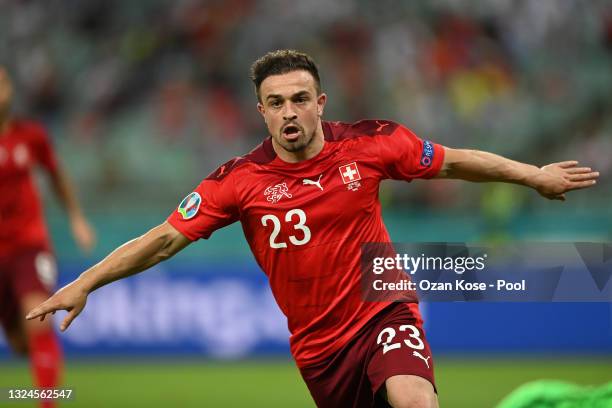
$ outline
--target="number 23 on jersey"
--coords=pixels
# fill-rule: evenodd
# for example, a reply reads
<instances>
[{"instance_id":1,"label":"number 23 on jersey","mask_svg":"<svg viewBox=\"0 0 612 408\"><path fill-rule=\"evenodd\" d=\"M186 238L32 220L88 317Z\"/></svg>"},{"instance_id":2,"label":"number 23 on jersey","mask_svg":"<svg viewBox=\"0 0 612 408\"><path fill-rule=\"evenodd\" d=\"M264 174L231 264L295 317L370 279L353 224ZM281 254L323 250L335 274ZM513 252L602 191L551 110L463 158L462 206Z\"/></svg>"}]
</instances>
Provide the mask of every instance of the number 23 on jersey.
<instances>
[{"instance_id":1,"label":"number 23 on jersey","mask_svg":"<svg viewBox=\"0 0 612 408\"><path fill-rule=\"evenodd\" d=\"M311 232L306 223L307 219L306 214L302 209L292 209L285 213L284 222L292 225L296 235L289 235L289 241L292 245L299 246L304 245L310 241L311 237ZM287 242L278 241L278 236L281 229L281 220L275 215L271 214L267 214L261 217L261 222L264 227L272 227L272 231L269 237L269 244L272 249L288 248Z\"/></svg>"}]
</instances>

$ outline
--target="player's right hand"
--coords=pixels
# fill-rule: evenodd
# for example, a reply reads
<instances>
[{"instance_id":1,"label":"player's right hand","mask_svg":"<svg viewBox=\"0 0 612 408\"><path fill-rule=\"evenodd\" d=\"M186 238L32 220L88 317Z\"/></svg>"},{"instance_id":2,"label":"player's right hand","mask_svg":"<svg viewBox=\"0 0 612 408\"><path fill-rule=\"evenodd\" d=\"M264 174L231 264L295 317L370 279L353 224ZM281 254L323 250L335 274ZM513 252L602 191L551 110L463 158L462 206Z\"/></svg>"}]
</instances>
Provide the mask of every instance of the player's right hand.
<instances>
[{"instance_id":1,"label":"player's right hand","mask_svg":"<svg viewBox=\"0 0 612 408\"><path fill-rule=\"evenodd\" d=\"M88 292L82 288L78 280L65 286L59 290L51 297L30 311L25 318L29 320L39 318L42 322L48 313L54 314L58 310L65 310L69 312L64 319L60 326L60 331L65 331L71 323L82 311L86 304Z\"/></svg>"}]
</instances>

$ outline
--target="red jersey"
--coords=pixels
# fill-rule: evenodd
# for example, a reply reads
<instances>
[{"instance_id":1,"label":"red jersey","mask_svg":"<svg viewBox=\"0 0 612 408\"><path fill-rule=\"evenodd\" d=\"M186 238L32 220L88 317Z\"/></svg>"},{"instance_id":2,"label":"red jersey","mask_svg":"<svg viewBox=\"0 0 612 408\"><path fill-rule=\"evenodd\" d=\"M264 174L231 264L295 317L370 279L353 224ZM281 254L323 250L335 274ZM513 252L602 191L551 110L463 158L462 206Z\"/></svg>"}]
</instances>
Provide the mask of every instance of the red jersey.
<instances>
[{"instance_id":1,"label":"red jersey","mask_svg":"<svg viewBox=\"0 0 612 408\"><path fill-rule=\"evenodd\" d=\"M408 129L393 122L367 120L351 124L336 122L322 122L325 141L322 151L311 159L297 163L287 163L276 156L270 137L248 154L223 165L200 183L168 218L169 223L191 240L209 237L215 230L237 221L241 222L244 233L257 262L268 277L276 301L288 320L291 350L298 366L304 367L321 361L349 341L366 322L390 303L386 302L364 302L361 296L360 244L367 242L389 242L390 238L383 223L378 193L380 181L384 179L410 179L435 177L441 167L444 154L443 147L420 139Z\"/></svg>"},{"instance_id":2,"label":"red jersey","mask_svg":"<svg viewBox=\"0 0 612 408\"><path fill-rule=\"evenodd\" d=\"M34 167L41 164L48 172L53 173L57 171L57 161L45 131L43 127L34 122L14 120L10 122L7 130L0 135L0 256L9 255L21 250L33 247L49 247L48 235L43 214L43 210L35 184L33 174Z\"/></svg>"}]
</instances>

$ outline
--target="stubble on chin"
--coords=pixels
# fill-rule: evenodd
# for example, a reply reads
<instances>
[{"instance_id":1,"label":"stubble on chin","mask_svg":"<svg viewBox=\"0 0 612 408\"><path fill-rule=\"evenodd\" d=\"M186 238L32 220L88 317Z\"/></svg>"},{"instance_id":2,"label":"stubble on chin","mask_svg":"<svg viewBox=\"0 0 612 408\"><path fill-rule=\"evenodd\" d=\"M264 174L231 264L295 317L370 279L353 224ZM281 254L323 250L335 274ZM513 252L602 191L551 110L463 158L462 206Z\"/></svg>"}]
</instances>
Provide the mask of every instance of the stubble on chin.
<instances>
[{"instance_id":1,"label":"stubble on chin","mask_svg":"<svg viewBox=\"0 0 612 408\"><path fill-rule=\"evenodd\" d=\"M282 134L279 134L279 138L277 142L283 149L289 152L294 153L302 151L310 145L314 139L314 131L309 138L304 137L300 139L293 143L285 141Z\"/></svg>"}]
</instances>

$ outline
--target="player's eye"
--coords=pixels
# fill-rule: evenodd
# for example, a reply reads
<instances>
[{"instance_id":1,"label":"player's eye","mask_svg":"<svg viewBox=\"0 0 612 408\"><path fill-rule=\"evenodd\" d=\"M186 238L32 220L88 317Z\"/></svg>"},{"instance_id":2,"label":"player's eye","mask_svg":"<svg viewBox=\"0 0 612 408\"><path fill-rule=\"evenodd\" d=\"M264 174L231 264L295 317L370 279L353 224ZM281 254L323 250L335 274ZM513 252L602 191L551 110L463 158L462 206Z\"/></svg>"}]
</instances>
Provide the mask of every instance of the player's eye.
<instances>
[{"instance_id":1,"label":"player's eye","mask_svg":"<svg viewBox=\"0 0 612 408\"><path fill-rule=\"evenodd\" d=\"M274 100L270 102L269 105L270 106L274 108L278 108L282 106L282 104L280 100Z\"/></svg>"}]
</instances>

